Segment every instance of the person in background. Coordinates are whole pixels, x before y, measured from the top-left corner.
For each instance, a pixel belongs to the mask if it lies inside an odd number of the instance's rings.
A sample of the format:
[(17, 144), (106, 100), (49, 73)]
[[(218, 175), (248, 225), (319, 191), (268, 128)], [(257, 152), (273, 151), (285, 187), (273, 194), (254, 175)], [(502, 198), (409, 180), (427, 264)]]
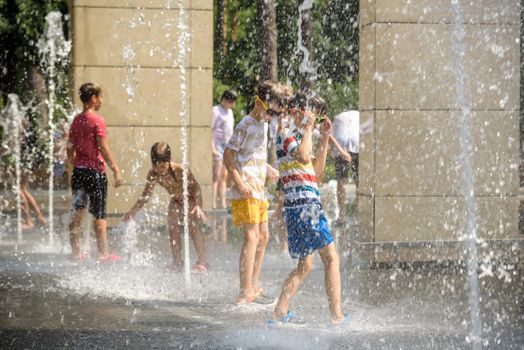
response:
[[(232, 109), (234, 108), (237, 98), (237, 94), (231, 90), (226, 90), (222, 95), (220, 103), (212, 108), (212, 121), (211, 125), (212, 131), (212, 143), (213, 163), (212, 204), (212, 209), (226, 209), (226, 188), (227, 170), (224, 165), (223, 158), (224, 150), (234, 130), (234, 117)], [(226, 235), (226, 228), (225, 223), (222, 223), (222, 236)], [(216, 220), (214, 220), (213, 230), (216, 230)], [(221, 238), (225, 240), (226, 237)]]
[(358, 189), (359, 141), (359, 131), (360, 129), (359, 112), (355, 110), (351, 110), (340, 113), (334, 117), (333, 128), (334, 147), (331, 148), (331, 155), (334, 159), (337, 187), (337, 202), (339, 210), (339, 215), (335, 223), (337, 225), (344, 225), (346, 220), (346, 208), (345, 203), (346, 199), (346, 195), (344, 186), (348, 180), (349, 170), (351, 169), (354, 182)]

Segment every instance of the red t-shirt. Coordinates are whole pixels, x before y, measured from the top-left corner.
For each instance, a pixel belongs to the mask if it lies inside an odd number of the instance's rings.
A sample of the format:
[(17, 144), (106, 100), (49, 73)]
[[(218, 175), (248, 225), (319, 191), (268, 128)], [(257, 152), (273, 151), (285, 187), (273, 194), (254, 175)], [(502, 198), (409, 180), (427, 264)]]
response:
[(102, 155), (99, 149), (97, 141), (97, 137), (106, 138), (106, 125), (104, 119), (97, 114), (88, 112), (89, 113), (81, 113), (76, 116), (73, 121), (70, 128), (70, 137), (72, 141), (75, 153), (74, 160), (74, 166), (81, 168), (90, 168), (100, 172), (105, 172), (105, 163)]

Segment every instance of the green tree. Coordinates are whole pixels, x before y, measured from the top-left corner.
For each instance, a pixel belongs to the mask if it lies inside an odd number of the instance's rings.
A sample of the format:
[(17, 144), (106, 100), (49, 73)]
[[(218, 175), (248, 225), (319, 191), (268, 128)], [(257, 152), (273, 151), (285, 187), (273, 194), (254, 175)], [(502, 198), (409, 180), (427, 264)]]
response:
[[(317, 68), (317, 79), (315, 89), (321, 92), (330, 107), (331, 115), (346, 109), (358, 108), (358, 0), (317, 0), (312, 11), (313, 15), (311, 27), (313, 54), (313, 63)], [(253, 88), (261, 78), (262, 61), (259, 51), (260, 41), (257, 34), (261, 30), (257, 16), (255, 2), (244, 0), (215, 0), (216, 25), (222, 25), (223, 29), (215, 32), (215, 42), (221, 42), (220, 51), (216, 46), (214, 65), (215, 90), (214, 97), (217, 103), (224, 89), (231, 88), (238, 90), (240, 97), (235, 112), (236, 119), (240, 118), (242, 113), (249, 109)], [(299, 84), (299, 65), (303, 58), (297, 47), (298, 27), (298, 8), (300, 3), (295, 0), (279, 0), (276, 5), (277, 44), (278, 48), (278, 76), (280, 81), (290, 83), (296, 88)]]
[(64, 14), (68, 13), (67, 0), (0, 0), (0, 46), (3, 50), (0, 54), (0, 91), (2, 104), (8, 93), (16, 93), (26, 104), (33, 96), (34, 85), (37, 78), (33, 75), (39, 73), (39, 58), (36, 44), (44, 31), (45, 17), (50, 11), (59, 11)]

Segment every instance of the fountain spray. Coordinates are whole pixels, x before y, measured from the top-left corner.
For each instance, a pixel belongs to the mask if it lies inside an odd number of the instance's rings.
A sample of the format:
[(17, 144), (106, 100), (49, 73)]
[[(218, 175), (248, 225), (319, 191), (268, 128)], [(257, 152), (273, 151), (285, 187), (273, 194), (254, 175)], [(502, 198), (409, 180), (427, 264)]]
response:
[(17, 245), (21, 244), (23, 239), (22, 228), (21, 198), (20, 194), (21, 186), (21, 139), (23, 130), (22, 126), (22, 122), (25, 111), (24, 107), (16, 94), (9, 94), (7, 106), (2, 111), (2, 126), (4, 130), (4, 135), (8, 137), (7, 142), (7, 148), (10, 149), (15, 161), (15, 172), (16, 178), (15, 185), (15, 189), (17, 216)]
[(178, 0), (179, 14), (177, 27), (179, 31), (178, 40), (178, 56), (176, 61), (180, 74), (180, 106), (181, 134), (182, 166), (183, 164), (183, 208), (184, 244), (184, 272), (186, 293), (190, 288), (190, 268), (189, 239), (189, 223), (188, 180), (188, 170), (189, 166), (188, 157), (188, 143), (187, 128), (188, 124), (187, 107), (187, 101), (188, 97), (187, 90), (185, 60), (188, 49), (187, 46), (189, 39), (189, 29), (186, 23), (186, 16), (183, 1)]
[(481, 349), (482, 332), (480, 319), (479, 292), (477, 266), (477, 246), (476, 223), (476, 203), (474, 195), (474, 175), (471, 155), (473, 152), (469, 123), (471, 118), (471, 109), (470, 100), (466, 93), (467, 83), (467, 77), (465, 71), (464, 63), (462, 59), (465, 55), (465, 50), (463, 39), (465, 34), (464, 29), (464, 21), (461, 10), (459, 0), (452, 0), (451, 5), (453, 16), (453, 21), (451, 37), (451, 41), (454, 53), (453, 66), (456, 77), (456, 88), (459, 117), (460, 139), (460, 143), (462, 152), (464, 196), (466, 211), (465, 237), (467, 245), (467, 267), (469, 290), (469, 301), (471, 324), (471, 330), (470, 339), (474, 350)]
[(62, 13), (55, 11), (48, 13), (45, 19), (46, 21), (44, 34), (39, 41), (37, 45), (39, 50), (41, 65), (46, 76), (47, 88), (47, 97), (46, 102), (48, 113), (48, 129), (49, 145), (48, 154), (49, 192), (48, 196), (49, 202), (48, 206), (49, 242), (52, 246), (54, 231), (54, 167), (54, 141), (56, 126), (54, 120), (56, 105), (56, 93), (57, 87), (56, 80), (58, 67), (67, 65), (69, 53), (71, 49), (71, 42), (65, 39), (63, 31), (62, 20)]

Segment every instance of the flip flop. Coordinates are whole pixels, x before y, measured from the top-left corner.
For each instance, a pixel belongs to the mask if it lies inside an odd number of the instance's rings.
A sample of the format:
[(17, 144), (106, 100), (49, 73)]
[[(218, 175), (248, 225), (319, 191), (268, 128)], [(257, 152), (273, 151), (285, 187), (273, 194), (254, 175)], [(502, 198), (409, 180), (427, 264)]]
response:
[(288, 311), (286, 315), (281, 318), (280, 320), (276, 320), (272, 319), (268, 320), (267, 323), (269, 326), (280, 325), (286, 325), (303, 326), (305, 325), (305, 321), (299, 318), (297, 318), (295, 313), (291, 311)]
[(117, 262), (123, 259), (122, 258), (122, 257), (116, 254), (112, 253), (109, 254), (104, 256), (99, 257), (98, 260), (100, 262), (105, 262), (103, 263), (110, 262)]

